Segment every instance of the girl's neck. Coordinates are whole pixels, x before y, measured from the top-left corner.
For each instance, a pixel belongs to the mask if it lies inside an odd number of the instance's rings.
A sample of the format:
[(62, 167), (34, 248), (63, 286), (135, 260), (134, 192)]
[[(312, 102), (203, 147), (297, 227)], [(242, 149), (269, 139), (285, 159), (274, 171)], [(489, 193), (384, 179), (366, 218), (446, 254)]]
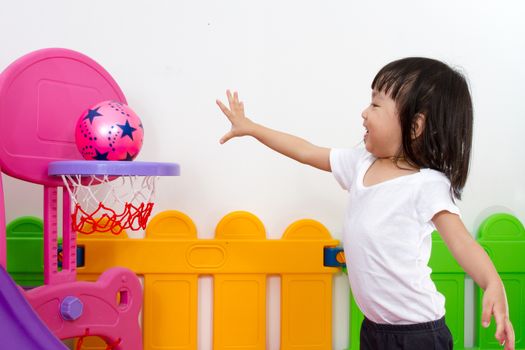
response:
[(405, 160), (398, 157), (386, 157), (382, 158), (375, 158), (375, 159), (366, 171), (363, 178), (363, 186), (368, 187), (396, 178), (417, 173), (419, 172), (419, 168), (410, 165), (410, 163)]
[(409, 161), (408, 162), (404, 156), (391, 156), (389, 157), (380, 157), (376, 158), (379, 162), (385, 165), (390, 164), (390, 163), (394, 165), (396, 167), (403, 170), (420, 171), (420, 168), (412, 164)]

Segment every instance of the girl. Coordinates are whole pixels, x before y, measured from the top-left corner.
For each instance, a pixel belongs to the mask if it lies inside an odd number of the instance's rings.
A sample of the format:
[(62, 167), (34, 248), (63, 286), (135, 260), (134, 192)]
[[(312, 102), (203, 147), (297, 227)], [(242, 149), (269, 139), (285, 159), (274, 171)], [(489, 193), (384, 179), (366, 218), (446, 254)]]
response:
[(332, 173), (343, 188), (349, 192), (349, 203), (345, 218), (343, 238), (351, 289), (356, 301), (365, 317), (361, 327), (361, 349), (452, 349), (452, 337), (444, 321), (445, 301), (431, 279), (428, 265), (431, 249), (431, 233), (437, 229), (457, 261), (484, 291), (482, 321), (486, 328), (494, 315), (497, 326), (496, 337), (506, 350), (514, 350), (514, 332), (510, 322), (504, 286), (487, 254), (475, 241), (462, 223), (455, 200), (459, 199), (467, 178), (472, 138), (472, 104), (467, 84), (463, 76), (442, 62), (426, 58), (405, 58), (391, 63), (382, 68), (372, 82), (372, 102), (362, 113), (365, 149), (333, 149), (316, 146), (298, 137), (267, 128), (253, 122), (245, 116), (243, 103), (239, 101), (238, 94), (227, 91), (229, 109), (217, 99), (217, 104), (232, 124), (231, 129), (219, 142), (223, 143), (234, 137), (249, 135), (276, 151), (298, 161)]

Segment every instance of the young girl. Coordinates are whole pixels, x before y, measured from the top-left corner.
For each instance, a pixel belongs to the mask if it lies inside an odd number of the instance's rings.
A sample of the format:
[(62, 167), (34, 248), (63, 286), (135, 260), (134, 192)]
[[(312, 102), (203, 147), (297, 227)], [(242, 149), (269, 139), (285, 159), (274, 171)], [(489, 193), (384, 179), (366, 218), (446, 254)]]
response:
[(249, 135), (276, 151), (298, 161), (332, 173), (343, 188), (349, 192), (349, 203), (345, 218), (343, 238), (351, 289), (356, 301), (365, 317), (361, 327), (361, 349), (452, 349), (452, 337), (444, 321), (445, 301), (431, 279), (428, 264), (431, 251), (431, 233), (437, 229), (457, 261), (484, 291), (482, 321), (486, 328), (494, 315), (497, 327), (495, 336), (506, 350), (514, 350), (514, 332), (510, 322), (504, 286), (488, 256), (468, 232), (460, 218), (455, 199), (460, 199), (468, 172), (472, 135), (472, 104), (467, 84), (463, 76), (442, 62), (425, 58), (405, 58), (391, 63), (382, 68), (372, 82), (372, 102), (362, 113), (365, 149), (333, 149), (316, 146), (300, 138), (256, 124), (245, 116), (243, 103), (239, 101), (237, 93), (227, 92), (229, 108), (217, 99), (217, 104), (232, 124), (231, 130), (219, 141), (223, 143), (234, 137)]

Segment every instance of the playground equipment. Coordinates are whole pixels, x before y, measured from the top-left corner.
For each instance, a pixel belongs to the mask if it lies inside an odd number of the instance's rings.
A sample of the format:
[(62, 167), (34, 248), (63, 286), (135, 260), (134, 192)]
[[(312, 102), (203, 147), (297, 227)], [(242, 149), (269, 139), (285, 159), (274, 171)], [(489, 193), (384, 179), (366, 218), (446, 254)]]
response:
[[(107, 342), (108, 348), (126, 350), (142, 350), (142, 338), (138, 317), (142, 302), (142, 290), (137, 277), (132, 271), (121, 268), (111, 268), (104, 272), (96, 282), (77, 282), (76, 233), (71, 229), (70, 194), (64, 189), (62, 196), (63, 257), (61, 269), (58, 268), (58, 188), (65, 186), (61, 178), (52, 174), (80, 176), (80, 183), (84, 184), (83, 174), (92, 176), (105, 175), (107, 183), (121, 175), (145, 175), (149, 176), (178, 175), (178, 164), (167, 164), (162, 168), (160, 164), (128, 162), (127, 166), (116, 171), (110, 163), (98, 164), (97, 171), (89, 167), (88, 162), (74, 163), (82, 158), (75, 144), (74, 134), (76, 119), (87, 107), (99, 102), (110, 100), (120, 106), (126, 103), (123, 93), (109, 74), (93, 60), (79, 53), (63, 49), (44, 49), (29, 54), (17, 60), (2, 72), (0, 79), (0, 170), (8, 175), (44, 186), (44, 286), (25, 292), (13, 285), (6, 273), (5, 214), (2, 188), (0, 183), (0, 260), (2, 317), (13, 327), (0, 327), (0, 338), (10, 340), (13, 349), (51, 349), (60, 348), (53, 339), (51, 332), (59, 338), (81, 337), (87, 334), (100, 336)], [(101, 218), (94, 219), (99, 213), (86, 213), (92, 225), (110, 222), (112, 229), (118, 224), (125, 221), (122, 217), (115, 218), (103, 213)], [(34, 328), (24, 340), (22, 323)], [(130, 214), (133, 228), (134, 218), (143, 214), (144, 210), (136, 210)], [(60, 162), (55, 165), (58, 172), (48, 174), (49, 163)], [(38, 317), (46, 324), (48, 331), (37, 322)], [(34, 312), (22, 300), (24, 296), (29, 301)], [(140, 173), (141, 166), (148, 168), (144, 174)], [(11, 306), (21, 310), (13, 312)], [(39, 336), (43, 341), (38, 343)]]

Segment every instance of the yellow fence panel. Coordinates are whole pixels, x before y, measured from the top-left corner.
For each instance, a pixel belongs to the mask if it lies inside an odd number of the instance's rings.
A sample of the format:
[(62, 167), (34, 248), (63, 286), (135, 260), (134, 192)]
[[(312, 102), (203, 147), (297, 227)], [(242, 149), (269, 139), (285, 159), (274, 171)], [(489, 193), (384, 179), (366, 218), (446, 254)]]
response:
[[(197, 349), (198, 277), (195, 273), (186, 274), (168, 273), (152, 274), (144, 272), (144, 299), (143, 312), (144, 348), (154, 350), (192, 350)], [(171, 239), (175, 241), (180, 240), (197, 240), (197, 232), (193, 221), (183, 213), (171, 211), (161, 213), (153, 218), (147, 228), (145, 240), (157, 240)], [(154, 250), (144, 251), (146, 258), (157, 253)]]
[[(213, 324), (214, 334), (213, 349), (218, 350), (231, 350), (235, 349), (256, 350), (266, 350), (266, 274), (259, 273), (255, 274), (239, 273), (241, 274), (216, 274), (214, 278), (214, 319)], [(245, 240), (253, 245), (251, 251), (255, 251), (257, 242), (266, 240), (265, 228), (257, 217), (247, 212), (234, 212), (224, 217), (217, 226), (215, 236), (217, 240)], [(248, 256), (245, 264), (249, 265), (253, 258)]]
[(241, 211), (228, 214), (217, 225), (215, 239), (198, 239), (194, 222), (183, 213), (171, 210), (163, 212), (155, 216), (148, 225), (144, 239), (130, 239), (124, 236), (79, 236), (78, 243), (84, 250), (84, 266), (77, 268), (79, 279), (92, 280), (110, 267), (123, 266), (144, 277), (143, 327), (144, 350), (198, 350), (198, 276), (213, 275), (213, 346), (214, 350), (266, 350), (266, 334), (267, 276), (272, 275), (281, 275), (281, 349), (300, 349), (331, 350), (332, 328), (332, 276), (340, 270), (336, 268), (323, 266), (324, 248), (338, 246), (338, 241), (333, 239), (324, 226), (313, 220), (300, 220), (290, 226), (280, 240), (268, 240), (262, 222), (251, 213)]
[[(332, 276), (328, 274), (299, 274), (289, 273), (282, 276), (281, 291), (282, 298), (281, 307), (281, 350), (322, 350), (331, 349), (332, 341)], [(288, 227), (281, 240), (294, 241), (308, 240), (321, 241), (332, 238), (326, 228), (316, 221), (310, 220), (301, 220)], [(297, 258), (294, 253), (290, 258)], [(303, 259), (310, 258), (303, 255)], [(320, 266), (324, 264), (319, 261)]]

